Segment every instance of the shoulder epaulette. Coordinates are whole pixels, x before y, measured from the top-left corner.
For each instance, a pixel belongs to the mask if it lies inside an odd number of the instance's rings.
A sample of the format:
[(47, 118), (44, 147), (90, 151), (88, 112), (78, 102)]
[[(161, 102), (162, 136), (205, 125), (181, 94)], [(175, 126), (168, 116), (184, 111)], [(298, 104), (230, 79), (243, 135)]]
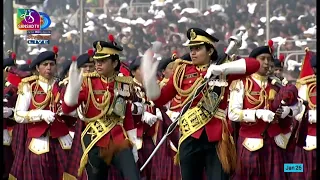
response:
[(229, 87), (230, 92), (231, 91), (234, 90), (239, 91), (238, 87), (237, 89), (237, 84), (242, 80), (239, 79), (237, 80), (232, 81)]
[(36, 75), (32, 75), (34, 76), (30, 76), (22, 79), (18, 86), (18, 94), (22, 94), (23, 92), (23, 90), (22, 90), (25, 85), (32, 81), (38, 80), (40, 78)]
[(37, 80), (40, 78), (36, 75), (32, 75), (34, 76), (30, 76), (22, 79), (21, 82), (23, 83), (27, 83), (31, 81)]
[(67, 85), (69, 80), (69, 77), (66, 78), (59, 82), (59, 86), (62, 85)]
[(158, 82), (158, 83), (160, 87), (161, 88), (166, 85), (169, 80), (170, 79), (164, 78), (162, 81)]
[(177, 59), (172, 63), (174, 63), (173, 66), (173, 71), (175, 71), (175, 69), (179, 66), (191, 65), (194, 64), (190, 61), (188, 61), (181, 59)]
[(181, 59), (177, 59), (173, 62), (178, 65), (181, 64), (193, 64), (192, 61), (189, 61)]
[(129, 76), (116, 76), (115, 79), (115, 81), (127, 84), (132, 84), (133, 82), (133, 78)]
[(100, 75), (96, 72), (91, 72), (89, 73), (85, 73), (84, 72), (83, 77), (100, 77)]

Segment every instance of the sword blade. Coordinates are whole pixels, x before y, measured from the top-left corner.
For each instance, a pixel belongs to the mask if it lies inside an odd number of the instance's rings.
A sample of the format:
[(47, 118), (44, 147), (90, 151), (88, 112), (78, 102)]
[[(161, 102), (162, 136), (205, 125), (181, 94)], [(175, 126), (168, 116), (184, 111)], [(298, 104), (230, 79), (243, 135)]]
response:
[(165, 141), (168, 136), (168, 134), (165, 134), (160, 141), (151, 154), (144, 164), (140, 169), (140, 171), (144, 171), (143, 170), (151, 160), (152, 158), (158, 150), (160, 147)]
[(195, 92), (192, 99), (186, 104), (185, 104), (176, 120), (169, 126), (166, 132), (166, 133), (157, 145), (142, 167), (141, 166), (140, 171), (144, 171), (143, 170), (146, 166), (151, 160), (160, 147), (171, 133), (174, 131), (178, 124), (179, 120), (184, 113), (189, 109), (191, 105), (194, 100), (200, 93), (204, 88), (205, 86), (209, 81), (209, 78), (208, 80), (204, 80), (206, 81), (198, 87)]

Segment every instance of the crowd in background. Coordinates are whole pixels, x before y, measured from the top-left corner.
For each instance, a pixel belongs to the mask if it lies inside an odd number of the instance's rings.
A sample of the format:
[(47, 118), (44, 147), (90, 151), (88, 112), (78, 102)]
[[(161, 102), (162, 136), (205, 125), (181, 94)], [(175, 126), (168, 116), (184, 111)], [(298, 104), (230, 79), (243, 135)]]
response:
[[(130, 0), (107, 0), (103, 1), (91, 0), (87, 0), (85, 5), (84, 20), (84, 37), (83, 52), (92, 47), (92, 43), (96, 40), (106, 40), (109, 33), (113, 34), (124, 48), (121, 59), (128, 62), (143, 54), (155, 41), (159, 41), (163, 43), (163, 49), (160, 56), (166, 58), (171, 56), (172, 52), (176, 52), (180, 55), (185, 54), (189, 50), (182, 45), (187, 41), (186, 34), (187, 29), (191, 27), (196, 27), (201, 28), (212, 34), (220, 40), (216, 45), (216, 48), (220, 54), (228, 44), (228, 38), (240, 31), (244, 31), (243, 43), (239, 50), (239, 55), (247, 56), (255, 47), (266, 44), (266, 13), (265, 0), (260, 0), (234, 1), (228, 5), (222, 5), (214, 4), (201, 11), (195, 7), (195, 1), (166, 0), (146, 1), (141, 1), (150, 4), (149, 8), (144, 12), (137, 12), (135, 8), (130, 8)], [(291, 52), (298, 51), (302, 52), (307, 45), (310, 49), (315, 49), (316, 29), (316, 0), (270, 0), (270, 37), (274, 42), (275, 47), (281, 44), (281, 51), (287, 55)], [(51, 17), (52, 23), (50, 27), (52, 31), (50, 45), (43, 45), (35, 47), (27, 45), (25, 37), (20, 35), (15, 37), (20, 42), (17, 50), (17, 59), (27, 60), (32, 59), (43, 50), (47, 49), (51, 49), (53, 45), (59, 45), (59, 62), (72, 58), (71, 55), (79, 55), (80, 44), (79, 21), (77, 14), (79, 7), (77, 0), (46, 0), (43, 5), (34, 7), (38, 10), (46, 13)], [(300, 56), (294, 61), (300, 61), (304, 56)]]

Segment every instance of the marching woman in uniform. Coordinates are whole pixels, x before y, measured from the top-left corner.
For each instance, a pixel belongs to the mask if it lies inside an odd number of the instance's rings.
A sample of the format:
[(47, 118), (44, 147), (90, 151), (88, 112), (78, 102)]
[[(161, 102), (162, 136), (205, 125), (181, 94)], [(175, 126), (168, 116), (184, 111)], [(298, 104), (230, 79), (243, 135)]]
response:
[(59, 91), (58, 84), (54, 77), (56, 70), (56, 62), (58, 49), (55, 45), (53, 51), (47, 51), (40, 53), (34, 61), (32, 61), (31, 68), (36, 70), (38, 74), (23, 79), (19, 85), (18, 96), (17, 102), (15, 108), (15, 112), (14, 117), (17, 123), (23, 123), (28, 125), (27, 140), (25, 147), (20, 151), (25, 151), (24, 157), (20, 159), (15, 158), (15, 166), (22, 166), (23, 173), (20, 177), (10, 176), (9, 179), (28, 179), (37, 180), (50, 179), (54, 180), (58, 179), (62, 179), (62, 175), (65, 168), (67, 157), (66, 150), (70, 150), (72, 141), (67, 125), (56, 115), (57, 111), (57, 104), (59, 100)]
[[(272, 40), (268, 45), (259, 47), (255, 49), (250, 53), (249, 57), (255, 58), (259, 61), (261, 65), (258, 71), (250, 76), (238, 80), (233, 82), (230, 87), (230, 97), (228, 111), (228, 117), (231, 121), (240, 122), (239, 138), (237, 144), (238, 165), (233, 179), (238, 180), (247, 179), (258, 180), (281, 179), (285, 180), (287, 178), (284, 172), (285, 154), (288, 141), (291, 135), (290, 123), (282, 120), (289, 116), (297, 113), (295, 106), (290, 107), (288, 106), (297, 104), (297, 89), (293, 86), (285, 87), (279, 91), (278, 87), (274, 86), (268, 76), (269, 69), (273, 62), (272, 51)], [(288, 94), (295, 91), (295, 98), (293, 96), (283, 103), (280, 98), (285, 94)], [(275, 95), (278, 90), (278, 96)]]
[[(157, 132), (159, 127), (159, 123), (158, 118), (156, 115), (156, 109), (152, 101), (148, 101), (147, 97), (146, 97), (142, 82), (142, 73), (140, 68), (141, 62), (141, 57), (137, 57), (130, 65), (131, 73), (133, 77), (133, 82), (135, 93), (138, 98), (143, 100), (142, 104), (143, 106), (144, 112), (138, 115), (133, 116), (135, 124), (135, 127), (137, 131), (137, 139), (135, 143), (138, 151), (139, 158), (137, 163), (139, 168), (140, 168), (151, 154), (155, 147), (157, 138)], [(154, 170), (158, 168), (153, 165), (155, 165), (152, 160), (147, 166), (141, 173), (142, 179), (154, 179), (151, 175), (152, 171), (155, 172)], [(159, 173), (161, 172), (156, 172)]]
[(15, 61), (15, 57), (16, 57), (15, 53), (10, 52), (9, 57), (5, 59), (4, 59), (3, 63), (4, 77), (6, 78), (4, 86), (3, 99), (3, 106), (4, 104), (3, 111), (3, 146), (4, 154), (3, 152), (4, 164), (4, 169), (2, 177), (4, 178), (8, 178), (11, 167), (14, 159), (13, 150), (11, 146), (12, 141), (12, 137), (10, 134), (10, 128), (15, 125), (15, 122), (13, 118), (14, 112), (14, 107), (16, 102), (18, 85), (21, 80), (21, 78), (17, 75), (12, 73), (8, 73), (7, 70), (12, 67), (16, 67)]
[[(80, 176), (77, 175), (81, 157), (81, 134), (85, 127), (85, 126), (84, 122), (80, 119), (79, 119), (72, 125), (74, 125), (72, 128), (73, 132), (70, 132), (73, 138), (72, 149), (71, 147), (70, 153), (68, 156), (67, 168), (64, 173), (63, 176), (63, 180), (72, 180), (77, 179), (74, 177), (78, 177), (78, 180), (83, 179), (83, 180), (87, 179), (87, 177), (86, 173), (84, 173)], [(68, 74), (72, 61), (77, 61), (77, 68), (81, 69), (85, 73), (89, 73), (94, 72), (95, 67), (94, 66), (94, 62), (92, 56), (93, 58), (94, 53), (93, 49), (89, 49), (86, 53), (83, 54), (78, 57), (73, 56), (71, 61), (66, 62), (65, 66), (63, 69), (66, 71), (61, 75), (65, 78), (61, 81), (63, 84), (63, 88), (61, 94), (61, 100), (63, 101), (66, 88), (69, 82), (69, 79)], [(77, 112), (73, 115), (79, 118)]]
[[(11, 145), (14, 157), (14, 158), (19, 159), (23, 159), (24, 157), (24, 153), (26, 153), (22, 150), (26, 147), (25, 146), (27, 135), (27, 124), (16, 124), (13, 129), (12, 132), (12, 140)], [(22, 80), (24, 78), (32, 75), (31, 69), (30, 68), (31, 60), (27, 60), (26, 64), (21, 65), (17, 67), (19, 68), (11, 67), (8, 70), (9, 72), (19, 76)], [(16, 165), (10, 170), (10, 174), (19, 177), (23, 172), (22, 166), (19, 163), (17, 167)], [(18, 95), (17, 93), (18, 87), (15, 87), (14, 90), (16, 98), (14, 99), (16, 99)], [(10, 98), (10, 101), (16, 103), (16, 100), (12, 101)], [(12, 86), (11, 82), (8, 87)], [(14, 121), (15, 122), (13, 118), (12, 121)], [(5, 90), (6, 92), (6, 87)]]
[[(297, 87), (299, 90), (299, 97), (306, 101), (307, 105), (303, 107), (301, 112), (295, 118), (300, 124), (300, 128), (305, 127), (305, 130), (302, 129), (298, 132), (301, 134), (306, 134), (306, 140), (304, 136), (302, 143), (297, 143), (295, 150), (293, 159), (293, 163), (303, 164), (303, 167), (295, 167), (302, 172), (295, 173), (291, 173), (290, 176), (291, 180), (301, 179), (312, 180), (318, 179), (317, 173), (316, 162), (316, 150), (317, 146), (316, 127), (317, 124), (316, 106), (317, 99), (316, 98), (317, 89), (316, 84), (316, 73), (317, 56), (307, 49), (306, 50), (306, 55), (302, 67), (299, 78), (297, 81)], [(302, 121), (306, 120), (306, 123)]]
[[(175, 129), (175, 132), (169, 136), (164, 145), (160, 147), (158, 152), (154, 155), (153, 160), (155, 167), (151, 170), (155, 171), (152, 174), (153, 179), (158, 180), (164, 180), (162, 179), (171, 180), (181, 180), (181, 174), (179, 165), (175, 164), (174, 161), (175, 154), (177, 153), (178, 141), (179, 137), (180, 137), (178, 129)], [(170, 110), (170, 100), (160, 111), (162, 116), (160, 119), (163, 121), (159, 121), (159, 125), (157, 137), (157, 142), (159, 142), (174, 119), (175, 121), (176, 114), (180, 114)], [(163, 73), (164, 77), (159, 84), (160, 88), (164, 87), (167, 83), (172, 75), (174, 71), (175, 61), (178, 57), (174, 53), (171, 57), (160, 61), (158, 68), (159, 72)], [(183, 59), (186, 60), (186, 58)], [(159, 113), (159, 111), (156, 112)]]
[(146, 94), (157, 106), (161, 107), (172, 100), (171, 104), (171, 108), (175, 111), (179, 112), (186, 103), (191, 99), (196, 88), (202, 84), (205, 78), (210, 78), (213, 74), (216, 79), (212, 80), (207, 84), (212, 87), (203, 91), (198, 98), (194, 100), (188, 111), (179, 119), (179, 123), (181, 136), (179, 143), (178, 152), (176, 160), (180, 163), (182, 180), (189, 180), (202, 179), (204, 170), (208, 180), (224, 180), (229, 179), (229, 174), (235, 167), (234, 157), (235, 155), (235, 148), (231, 140), (226, 119), (226, 115), (228, 88), (228, 84), (234, 80), (256, 72), (260, 66), (259, 62), (252, 58), (242, 59), (232, 62), (226, 63), (224, 58), (222, 61), (217, 62), (217, 52), (213, 44), (219, 40), (200, 29), (196, 28), (192, 28), (187, 31), (187, 36), (189, 40), (190, 54), (192, 62), (186, 61), (180, 61), (180, 63), (167, 83), (161, 90), (157, 82), (156, 72), (159, 61), (153, 62), (151, 49), (147, 51), (142, 62), (142, 68), (144, 83), (146, 90)]
[(111, 163), (119, 169), (125, 179), (132, 180), (140, 180), (139, 172), (136, 166), (132, 150), (132, 146), (130, 142), (130, 135), (129, 131), (134, 128), (132, 116), (130, 99), (131, 95), (132, 81), (132, 77), (120, 77), (118, 74), (120, 67), (119, 55), (123, 48), (116, 43), (113, 36), (109, 34), (109, 42), (103, 41), (97, 41), (93, 43), (95, 50), (93, 58), (95, 64), (96, 72), (83, 74), (77, 67), (77, 62), (72, 62), (69, 72), (69, 82), (67, 86), (62, 107), (63, 113), (68, 114), (78, 108), (78, 116), (87, 124), (81, 135), (82, 155), (78, 172), (79, 177), (85, 168), (89, 179), (94, 180), (103, 179), (108, 177), (108, 170)]
[[(68, 83), (68, 78), (66, 77), (68, 73), (72, 60), (76, 60), (76, 56), (72, 56), (70, 60), (66, 60), (61, 64), (62, 68), (59, 74), (59, 83), (60, 99), (59, 104), (60, 106), (62, 102), (65, 89)], [(75, 128), (75, 126), (77, 119), (76, 117), (62, 115), (61, 110), (60, 111), (61, 115), (63, 116), (64, 120), (67, 125), (69, 129), (69, 133), (73, 139), (74, 136)], [(76, 111), (74, 111), (74, 116), (76, 116)], [(61, 106), (58, 107), (61, 109)]]

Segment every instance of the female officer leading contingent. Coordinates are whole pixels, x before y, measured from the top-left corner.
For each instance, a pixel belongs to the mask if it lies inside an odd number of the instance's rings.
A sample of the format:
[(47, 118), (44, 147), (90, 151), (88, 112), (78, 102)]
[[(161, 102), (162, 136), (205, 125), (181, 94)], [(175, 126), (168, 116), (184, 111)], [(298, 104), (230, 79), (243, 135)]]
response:
[[(260, 63), (253, 58), (242, 59), (232, 62), (215, 65), (217, 62), (217, 52), (213, 44), (219, 40), (200, 29), (196, 28), (192, 28), (187, 31), (187, 36), (189, 40), (190, 54), (193, 62), (183, 61), (175, 62), (179, 64), (167, 83), (161, 90), (156, 79), (156, 73), (158, 62), (152, 62), (152, 53), (149, 49), (145, 54), (142, 63), (142, 69), (145, 87), (147, 96), (152, 99), (157, 106), (162, 106), (172, 100), (171, 107), (178, 111), (189, 101), (197, 87), (203, 82), (204, 78), (214, 75), (219, 77), (210, 83), (213, 87), (203, 91), (198, 98), (194, 100), (191, 107), (182, 117), (179, 121), (181, 136), (177, 156), (179, 160), (183, 180), (188, 180), (201, 179), (204, 169), (208, 180), (229, 179), (230, 169), (235, 168), (225, 165), (232, 162), (230, 156), (235, 156), (235, 148), (229, 137), (226, 120), (227, 97), (228, 93), (228, 86), (233, 80), (238, 79), (256, 72), (260, 68)], [(235, 162), (233, 162), (231, 166), (235, 166)], [(222, 159), (221, 157), (228, 157)]]

